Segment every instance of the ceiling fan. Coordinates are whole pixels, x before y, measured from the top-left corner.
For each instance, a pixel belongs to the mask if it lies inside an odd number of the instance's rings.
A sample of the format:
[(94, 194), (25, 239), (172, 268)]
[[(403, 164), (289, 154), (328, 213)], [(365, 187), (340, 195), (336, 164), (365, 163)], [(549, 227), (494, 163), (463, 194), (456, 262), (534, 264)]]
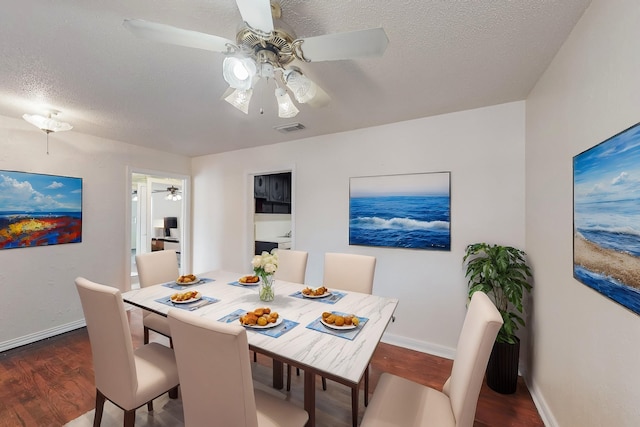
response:
[(172, 185), (162, 190), (153, 190), (152, 193), (167, 193), (166, 200), (178, 201), (182, 199), (181, 193), (180, 189)]
[[(299, 111), (291, 99), (286, 89), (290, 89), (298, 103), (306, 103), (313, 107), (327, 106), (331, 98), (325, 92), (305, 75), (300, 68), (290, 64), (296, 59), (303, 62), (314, 62), (363, 58), (383, 55), (389, 41), (383, 28), (376, 28), (296, 39), (295, 33), (281, 20), (281, 4), (268, 0), (236, 0), (243, 22), (234, 42), (226, 38), (138, 19), (125, 19), (123, 26), (136, 35), (149, 40), (222, 53), (226, 56), (223, 63), (223, 77), (230, 86), (223, 96), (226, 101), (246, 114), (254, 88), (259, 79), (273, 79), (276, 85), (275, 94), (279, 109), (279, 117), (287, 118), (294, 117)], [(275, 76), (280, 77), (281, 86)]]

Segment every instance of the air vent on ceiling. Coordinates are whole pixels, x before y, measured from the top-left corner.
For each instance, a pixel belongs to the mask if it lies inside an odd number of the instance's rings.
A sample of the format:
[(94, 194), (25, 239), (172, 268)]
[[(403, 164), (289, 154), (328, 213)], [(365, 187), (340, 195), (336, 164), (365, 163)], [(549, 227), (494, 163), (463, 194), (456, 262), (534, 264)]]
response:
[(288, 133), (305, 129), (305, 126), (300, 123), (293, 123), (280, 126), (278, 126), (273, 128), (283, 133)]

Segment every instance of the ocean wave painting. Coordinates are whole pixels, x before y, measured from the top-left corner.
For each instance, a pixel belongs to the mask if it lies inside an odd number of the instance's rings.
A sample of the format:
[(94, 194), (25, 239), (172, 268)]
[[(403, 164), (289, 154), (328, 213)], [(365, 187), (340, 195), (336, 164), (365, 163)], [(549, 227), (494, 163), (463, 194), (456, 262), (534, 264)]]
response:
[(82, 242), (82, 179), (78, 178), (10, 171), (0, 171), (0, 249), (5, 249)]
[(574, 195), (574, 278), (636, 313), (640, 315), (640, 123), (575, 156), (573, 160)]
[(431, 173), (350, 178), (350, 198), (349, 245), (355, 245), (391, 247), (450, 251), (450, 172), (445, 172)]

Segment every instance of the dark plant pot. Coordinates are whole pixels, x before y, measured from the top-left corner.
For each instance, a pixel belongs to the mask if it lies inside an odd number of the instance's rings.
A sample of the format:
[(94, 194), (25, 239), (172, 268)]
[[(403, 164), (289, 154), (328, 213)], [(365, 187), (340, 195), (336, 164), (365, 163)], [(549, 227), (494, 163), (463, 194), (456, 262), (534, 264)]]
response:
[(515, 392), (517, 387), (520, 340), (516, 338), (516, 343), (514, 344), (495, 342), (488, 362), (486, 374), (488, 386), (493, 390), (502, 394), (511, 394)]

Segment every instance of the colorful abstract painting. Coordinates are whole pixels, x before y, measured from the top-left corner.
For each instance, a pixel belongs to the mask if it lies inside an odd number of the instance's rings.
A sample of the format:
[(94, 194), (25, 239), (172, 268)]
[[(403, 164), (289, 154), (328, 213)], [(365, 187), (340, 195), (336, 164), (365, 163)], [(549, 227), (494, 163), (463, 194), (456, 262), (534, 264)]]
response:
[(350, 178), (350, 207), (349, 244), (354, 245), (425, 249), (449, 251), (451, 246), (450, 225), (450, 173), (446, 172), (362, 177)]
[(573, 160), (574, 199), (573, 273), (576, 279), (634, 312), (640, 315), (640, 123), (575, 156)]
[(82, 242), (82, 179), (78, 178), (10, 171), (0, 171), (0, 249), (4, 249), (51, 245)]

